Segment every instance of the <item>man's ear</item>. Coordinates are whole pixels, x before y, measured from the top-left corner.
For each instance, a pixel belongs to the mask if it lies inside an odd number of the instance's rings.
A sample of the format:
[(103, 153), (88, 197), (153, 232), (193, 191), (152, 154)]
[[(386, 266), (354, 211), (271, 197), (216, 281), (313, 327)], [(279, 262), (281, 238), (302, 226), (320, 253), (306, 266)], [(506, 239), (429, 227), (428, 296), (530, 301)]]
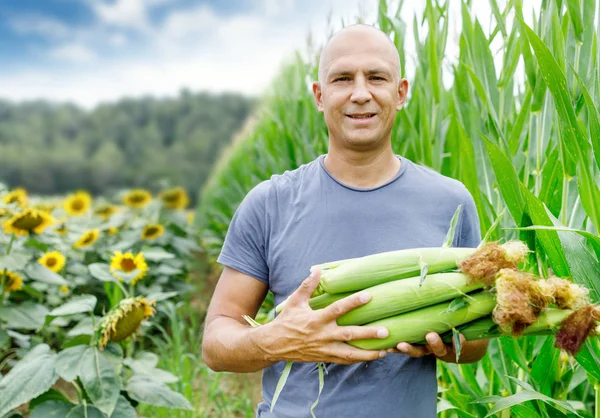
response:
[(398, 98), (396, 103), (396, 107), (397, 111), (401, 110), (406, 100), (409, 84), (407, 79), (403, 78), (404, 79), (401, 79), (398, 85)]
[(322, 94), (321, 87), (319, 82), (313, 82), (312, 87), (313, 95), (314, 95), (317, 108), (320, 112), (323, 112), (324, 110), (322, 98)]

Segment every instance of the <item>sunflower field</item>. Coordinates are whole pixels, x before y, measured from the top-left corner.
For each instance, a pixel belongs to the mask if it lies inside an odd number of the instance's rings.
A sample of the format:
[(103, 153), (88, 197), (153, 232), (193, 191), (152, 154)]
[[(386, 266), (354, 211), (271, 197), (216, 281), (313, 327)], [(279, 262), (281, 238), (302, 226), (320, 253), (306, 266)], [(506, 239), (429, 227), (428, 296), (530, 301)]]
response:
[(144, 189), (125, 190), (113, 199), (93, 199), (86, 191), (77, 191), (63, 198), (34, 198), (21, 188), (11, 190), (0, 185), (0, 373), (0, 417), (135, 417), (138, 404), (192, 411), (190, 400), (167, 385), (178, 382), (179, 377), (157, 366), (159, 359), (152, 338), (162, 335), (174, 305), (169, 301), (179, 299), (193, 288), (190, 281), (191, 261), (199, 249), (192, 227), (193, 213), (188, 209), (189, 199), (186, 190), (180, 187), (162, 190), (156, 197)]
[[(546, 278), (553, 274), (588, 288), (592, 302), (600, 303), (600, 7), (597, 0), (542, 0), (535, 11), (523, 0), (476, 2), (487, 5), (491, 15), (489, 27), (476, 18), (469, 0), (426, 0), (422, 16), (407, 22), (401, 13), (404, 2), (380, 0), (375, 25), (390, 36), (399, 51), (402, 75), (412, 68), (407, 104), (398, 114), (391, 138), (394, 152), (464, 183), (475, 200), (485, 241), (523, 240), (532, 252), (520, 268)], [(600, 338), (591, 338), (574, 358), (555, 348), (554, 336), (528, 336), (517, 339), (501, 337), (492, 339), (486, 356), (476, 364), (453, 364), (438, 362), (438, 414), (443, 417), (600, 417)], [(219, 253), (232, 216), (245, 195), (260, 182), (309, 162), (327, 151), (327, 127), (314, 102), (309, 82), (317, 79), (320, 46), (313, 41), (277, 76), (248, 132), (224, 153), (201, 195), (198, 217), (203, 246), (214, 262)], [(261, 324), (272, 310), (272, 298), (267, 298), (257, 319)], [(446, 48), (451, 41), (458, 45), (456, 61), (451, 59)], [(457, 33), (450, 33), (450, 22), (460, 21)], [(406, 46), (411, 43), (416, 46), (414, 54)]]

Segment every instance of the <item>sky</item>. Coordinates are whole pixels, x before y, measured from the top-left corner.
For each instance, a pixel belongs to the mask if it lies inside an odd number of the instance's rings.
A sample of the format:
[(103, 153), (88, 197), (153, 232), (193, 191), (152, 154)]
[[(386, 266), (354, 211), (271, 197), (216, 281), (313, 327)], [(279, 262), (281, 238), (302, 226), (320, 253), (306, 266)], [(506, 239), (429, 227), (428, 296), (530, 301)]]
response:
[[(304, 50), (309, 33), (318, 44), (324, 43), (330, 29), (340, 29), (342, 20), (350, 22), (361, 13), (371, 25), (375, 22), (378, 0), (0, 0), (0, 98), (15, 101), (41, 99), (63, 102), (70, 101), (87, 108), (126, 97), (154, 96), (160, 97), (177, 95), (181, 89), (216, 92), (233, 91), (249, 95), (261, 95), (284, 61), (291, 58), (296, 50)], [(403, 16), (410, 23), (414, 13), (422, 13), (425, 0), (404, 1)], [(489, 10), (479, 9), (476, 2), (475, 13), (489, 22)], [(449, 55), (457, 54), (457, 48), (448, 48)]]

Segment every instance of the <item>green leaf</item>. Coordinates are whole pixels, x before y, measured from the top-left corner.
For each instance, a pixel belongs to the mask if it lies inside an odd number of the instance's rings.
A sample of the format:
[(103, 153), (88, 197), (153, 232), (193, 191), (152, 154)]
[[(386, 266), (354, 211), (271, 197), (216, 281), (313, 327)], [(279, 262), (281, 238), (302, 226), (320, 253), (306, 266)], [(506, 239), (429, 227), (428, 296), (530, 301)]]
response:
[(480, 132), (492, 164), (493, 169), (498, 183), (499, 189), (513, 219), (518, 226), (522, 226), (522, 221), (525, 205), (523, 197), (520, 190), (518, 177), (513, 164), (509, 158), (498, 147), (482, 133)]
[(273, 397), (270, 409), (270, 412), (272, 412), (280, 394), (281, 393), (290, 374), (293, 363), (292, 361), (288, 361), (283, 369), (277, 384)]
[(0, 392), (2, 395), (0, 398), (0, 416), (4, 415), (15, 408), (46, 392), (58, 380), (59, 376), (55, 369), (56, 353), (52, 352), (47, 344), (41, 344), (36, 346), (26, 355), (0, 380)]
[(76, 314), (76, 313), (93, 312), (97, 302), (96, 296), (92, 295), (79, 295), (81, 296), (76, 296), (61, 306), (54, 309), (50, 312), (50, 315), (55, 316), (60, 316)]
[(468, 297), (460, 296), (451, 301), (447, 308), (444, 311), (444, 313), (452, 313), (458, 310), (465, 308), (469, 306), (469, 300), (466, 298)]
[(31, 257), (29, 254), (16, 253), (12, 253), (8, 255), (0, 255), (0, 270), (4, 270), (4, 269), (12, 271), (19, 271), (23, 269)]
[(111, 363), (102, 352), (95, 347), (87, 347), (81, 358), (79, 365), (79, 376), (88, 395), (98, 409), (104, 413), (110, 416), (114, 410), (120, 393), (121, 385), (119, 377), (116, 373)]
[(97, 408), (91, 405), (78, 405), (71, 410), (64, 418), (106, 418), (106, 416)]
[(105, 263), (93, 263), (88, 266), (89, 271), (92, 276), (97, 279), (104, 282), (117, 282), (118, 280), (111, 274), (109, 265)]
[(133, 407), (127, 400), (124, 396), (120, 395), (115, 410), (109, 418), (135, 418), (137, 417), (135, 409)]
[(594, 337), (592, 338), (588, 338), (578, 354), (575, 357), (578, 363), (591, 375), (600, 383), (600, 342), (599, 337)]
[(71, 347), (64, 350), (59, 353), (56, 362), (56, 371), (65, 381), (71, 382), (75, 380), (79, 373), (80, 365), (81, 360), (88, 347), (85, 345), (76, 345), (78, 346)]
[(126, 388), (129, 397), (139, 402), (151, 405), (177, 409), (193, 410), (193, 407), (185, 397), (179, 393), (173, 391), (163, 383), (148, 380), (147, 376), (133, 375), (128, 381)]
[(41, 395), (33, 399), (29, 403), (29, 408), (32, 409), (45, 402), (50, 401), (60, 401), (70, 403), (70, 400), (62, 393), (55, 389), (52, 388), (47, 391)]
[(521, 404), (528, 401), (536, 400), (540, 400), (551, 405), (556, 405), (578, 416), (580, 416), (568, 402), (555, 400), (538, 392), (529, 390), (524, 390), (515, 394), (501, 399), (493, 406), (485, 417), (486, 418), (495, 414), (514, 405)]
[(155, 248), (150, 248), (142, 250), (144, 258), (149, 261), (154, 261), (156, 262), (168, 259), (171, 259), (175, 257), (175, 255), (166, 251), (159, 247)]
[(56, 273), (50, 270), (44, 266), (38, 263), (33, 263), (28, 265), (25, 269), (25, 273), (30, 279), (54, 285), (68, 285), (68, 283), (63, 277)]
[(69, 412), (73, 409), (73, 404), (63, 401), (51, 400), (43, 403), (39, 405), (34, 408), (28, 418), (63, 418), (67, 416)]
[(43, 243), (38, 240), (34, 238), (30, 238), (24, 242), (22, 246), (29, 248), (34, 248), (39, 250), (43, 252), (45, 252), (51, 247), (49, 244)]
[(569, 16), (571, 20), (573, 28), (573, 32), (578, 43), (583, 43), (583, 33), (584, 29), (580, 7), (580, 0), (566, 0), (566, 4)]
[(541, 350), (535, 358), (531, 372), (531, 376), (535, 381), (539, 391), (545, 395), (552, 396), (552, 389), (557, 368), (560, 367), (560, 351), (554, 347), (554, 340), (553, 336), (548, 336)]
[(6, 320), (8, 329), (14, 329), (33, 330), (40, 329), (44, 324), (45, 318), (49, 311), (45, 306), (30, 301), (26, 301), (19, 305), (11, 305), (0, 307), (0, 319)]
[(456, 363), (460, 362), (459, 361), (462, 345), (460, 337), (460, 333), (457, 329), (453, 327), (452, 329), (453, 339), (453, 343), (456, 355)]
[(311, 406), (310, 411), (312, 418), (316, 418), (315, 414), (314, 413), (314, 408), (318, 405), (320, 397), (324, 384), (324, 377), (323, 368), (324, 366), (322, 362), (318, 362), (317, 364), (318, 368), (319, 380), (319, 385), (318, 394), (317, 398)]
[[(67, 336), (76, 336), (85, 334), (88, 335), (93, 335), (93, 321), (91, 316), (86, 316), (77, 323), (73, 328), (68, 331)], [(95, 316), (96, 322), (97, 324), (101, 317)]]
[(455, 232), (457, 224), (460, 214), (462, 208), (462, 204), (459, 204), (452, 218), (451, 217), (450, 225), (448, 230), (444, 241), (442, 247), (450, 247), (454, 241), (455, 236)]

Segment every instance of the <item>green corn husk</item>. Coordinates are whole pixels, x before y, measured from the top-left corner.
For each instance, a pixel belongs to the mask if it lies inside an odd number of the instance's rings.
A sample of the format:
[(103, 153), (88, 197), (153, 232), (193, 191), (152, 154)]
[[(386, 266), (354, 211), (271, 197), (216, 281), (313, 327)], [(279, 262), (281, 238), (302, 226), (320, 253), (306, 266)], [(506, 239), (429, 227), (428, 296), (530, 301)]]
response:
[(316, 267), (321, 268), (321, 279), (318, 287), (313, 296), (317, 296), (324, 293), (333, 294), (360, 290), (394, 280), (416, 276), (425, 268), (428, 273), (435, 273), (456, 268), (459, 262), (466, 259), (475, 252), (477, 248), (451, 247), (435, 247), (400, 250), (375, 254), (363, 257), (318, 265), (311, 267), (311, 271)]
[[(358, 325), (428, 306), (448, 300), (484, 287), (485, 283), (481, 281), (469, 284), (469, 277), (461, 273), (453, 272), (449, 273), (439, 273), (427, 275), (423, 281), (420, 276), (397, 280), (366, 288), (372, 299), (367, 304), (354, 309), (338, 318), (337, 323), (341, 325)], [(334, 294), (325, 293), (310, 299), (309, 304), (313, 310), (321, 309), (356, 292), (346, 292)], [(280, 313), (284, 308), (286, 301), (276, 306), (276, 312)]]
[(468, 322), (490, 315), (496, 304), (495, 295), (488, 291), (482, 291), (446, 302), (368, 323), (363, 326), (373, 326), (386, 327), (389, 332), (388, 338), (380, 339), (371, 339), (348, 341), (349, 344), (359, 348), (368, 350), (394, 348), (399, 342), (417, 343), (423, 341), (426, 334), (430, 332), (443, 333)]
[[(549, 335), (554, 333), (560, 326), (562, 322), (573, 312), (573, 310), (546, 308), (539, 316), (536, 322), (525, 328), (522, 335)], [(507, 332), (503, 332), (499, 326), (495, 323), (491, 317), (486, 317), (462, 325), (455, 328), (463, 335), (467, 341), (495, 338), (505, 336), (510, 336), (511, 334)], [(453, 334), (451, 330), (440, 335), (444, 343), (451, 343), (453, 338)], [(421, 340), (420, 344), (426, 344), (425, 340)]]

